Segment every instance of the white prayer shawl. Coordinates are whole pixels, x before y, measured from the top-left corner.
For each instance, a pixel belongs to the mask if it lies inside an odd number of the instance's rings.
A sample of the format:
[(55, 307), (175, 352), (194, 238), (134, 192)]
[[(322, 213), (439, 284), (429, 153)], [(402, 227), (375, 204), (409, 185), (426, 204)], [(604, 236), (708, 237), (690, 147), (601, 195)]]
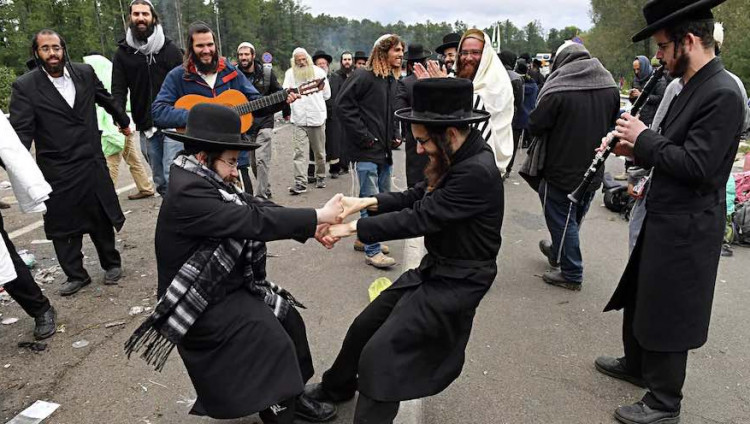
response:
[(5, 166), (15, 196), (18, 201), (20, 209), (25, 213), (46, 212), (46, 207), (44, 203), (48, 198), (52, 190), (42, 174), (30, 152), (24, 147), (5, 115), (0, 110), (0, 156)]
[[(35, 212), (45, 212), (46, 208), (43, 202), (48, 199), (51, 188), (42, 175), (37, 165), (27, 149), (23, 145), (2, 111), (0, 109), (0, 157), (5, 165), (12, 188), (21, 208), (24, 213)], [(6, 244), (3, 241), (0, 245), (0, 286), (17, 279), (17, 275)]]
[(481, 61), (473, 81), (475, 106), (490, 113), (489, 124), (480, 122), (477, 126), (495, 154), (496, 165), (500, 171), (504, 175), (514, 152), (513, 134), (511, 126), (514, 112), (512, 87), (509, 76), (497, 55), (493, 50), (487, 34), (483, 33), (485, 40)]

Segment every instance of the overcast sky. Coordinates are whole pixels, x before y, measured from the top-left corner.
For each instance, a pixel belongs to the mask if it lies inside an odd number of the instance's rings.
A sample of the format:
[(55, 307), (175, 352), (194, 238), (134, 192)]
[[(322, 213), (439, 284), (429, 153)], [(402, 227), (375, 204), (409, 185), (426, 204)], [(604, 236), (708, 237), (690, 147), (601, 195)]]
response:
[(586, 0), (450, 0), (353, 0), (348, 1), (334, 0), (302, 0), (303, 4), (309, 7), (313, 14), (324, 13), (335, 16), (342, 16), (352, 19), (361, 19), (365, 18), (383, 23), (394, 23), (400, 20), (406, 23), (424, 22), (429, 19), (434, 22), (444, 21), (451, 23), (460, 20), (480, 28), (488, 27), (493, 22), (509, 19), (517, 26), (522, 26), (533, 20), (539, 20), (545, 30), (573, 25), (583, 29), (589, 29), (592, 25), (589, 17), (590, 1)]

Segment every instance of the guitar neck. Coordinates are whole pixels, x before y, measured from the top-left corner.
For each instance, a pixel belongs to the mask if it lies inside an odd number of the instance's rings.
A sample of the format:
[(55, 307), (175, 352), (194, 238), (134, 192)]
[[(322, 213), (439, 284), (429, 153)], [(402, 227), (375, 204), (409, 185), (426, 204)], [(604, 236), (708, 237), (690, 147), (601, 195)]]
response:
[(286, 101), (289, 90), (285, 89), (280, 91), (279, 91), (252, 101), (235, 106), (234, 109), (241, 115), (249, 114), (261, 109), (281, 103)]

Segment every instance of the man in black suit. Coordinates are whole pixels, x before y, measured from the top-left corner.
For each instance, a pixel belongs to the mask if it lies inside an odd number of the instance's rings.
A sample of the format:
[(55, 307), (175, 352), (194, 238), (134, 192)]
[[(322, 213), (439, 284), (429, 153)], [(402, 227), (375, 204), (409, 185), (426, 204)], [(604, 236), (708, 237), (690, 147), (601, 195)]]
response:
[(702, 346), (707, 339), (725, 219), (725, 186), (737, 151), (744, 118), (744, 105), (739, 87), (715, 55), (714, 24), (711, 8), (725, 0), (696, 0), (686, 1), (652, 0), (643, 7), (648, 26), (632, 38), (635, 43), (652, 36), (658, 48), (657, 57), (663, 62), (672, 77), (681, 79), (684, 88), (672, 103), (661, 125), (661, 133), (649, 129), (637, 118), (625, 113), (618, 121), (614, 135), (621, 139), (614, 152), (619, 155), (633, 157), (636, 165), (653, 170), (644, 223), (619, 285), (605, 310), (624, 309), (623, 335), (624, 357), (600, 357), (595, 361), (596, 368), (603, 373), (649, 389), (640, 402), (618, 408), (614, 416), (621, 422), (642, 424), (679, 422), (683, 386), (686, 375), (688, 351)]
[(37, 163), (53, 190), (46, 204), (48, 210), (44, 217), (46, 237), (52, 240), (60, 264), (67, 278), (60, 291), (63, 296), (72, 295), (92, 281), (83, 266), (82, 234), (89, 234), (96, 248), (101, 266), (105, 271), (104, 284), (116, 284), (122, 275), (120, 254), (116, 249), (113, 227), (119, 231), (125, 221), (102, 151), (95, 106), (99, 105), (112, 115), (124, 135), (130, 135), (130, 119), (98, 79), (91, 66), (70, 62), (63, 38), (53, 31), (45, 29), (36, 34), (32, 42), (32, 54), (37, 63), (36, 69), (28, 71), (13, 83), (10, 104), (10, 121), (23, 144), (28, 148), (35, 142)]

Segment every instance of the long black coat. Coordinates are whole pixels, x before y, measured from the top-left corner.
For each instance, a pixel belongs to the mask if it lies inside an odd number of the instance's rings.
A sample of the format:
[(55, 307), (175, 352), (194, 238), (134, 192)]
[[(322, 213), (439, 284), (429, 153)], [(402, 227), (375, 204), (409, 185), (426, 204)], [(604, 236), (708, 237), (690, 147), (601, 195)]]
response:
[(378, 401), (398, 401), (429, 396), (440, 392), (460, 375), (476, 309), (493, 282), (497, 272), (496, 259), (501, 243), (501, 231), (504, 209), (504, 197), (501, 176), (495, 164), (494, 154), (476, 129), (455, 154), (449, 171), (433, 192), (426, 192), (424, 182), (403, 193), (384, 193), (377, 195), (379, 215), (362, 219), (358, 223), (358, 237), (365, 243), (424, 236), (427, 253), (419, 267), (403, 274), (388, 290), (408, 290), (390, 315), (365, 346), (360, 357), (358, 390)]
[[(190, 329), (181, 342), (178, 349), (198, 396), (192, 413), (222, 419), (243, 417), (265, 409), (272, 405), (302, 393), (304, 382), (312, 374), (302, 375), (293, 342), (271, 310), (262, 300), (249, 294), (242, 282), (243, 264), (240, 260), (222, 285), (225, 291), (223, 298), (207, 308)], [(163, 296), (178, 270), (207, 238), (231, 238), (267, 241), (291, 238), (303, 241), (314, 235), (316, 227), (316, 212), (312, 209), (290, 209), (278, 207), (271, 202), (248, 197), (249, 204), (243, 206), (224, 202), (215, 188), (202, 178), (173, 165), (170, 172), (168, 195), (161, 208), (157, 222), (155, 238), (155, 249), (158, 271), (158, 297)]]
[[(407, 185), (409, 189), (425, 179), (424, 170), (430, 160), (427, 155), (417, 155), (416, 142), (411, 131), (411, 124), (402, 121), (401, 126), (401, 135), (405, 144)], [(416, 75), (412, 74), (402, 79), (398, 82), (394, 107), (395, 111), (412, 106), (413, 87), (417, 80)]]
[(662, 136), (651, 130), (644, 131), (635, 143), (635, 163), (645, 168), (653, 168), (653, 176), (647, 202), (647, 213), (640, 235), (621, 280), (605, 311), (635, 306), (634, 333), (639, 343), (648, 350), (669, 352), (689, 350), (702, 346), (707, 339), (721, 244), (724, 232), (726, 211), (725, 187), (737, 149), (744, 116), (744, 106), (738, 85), (724, 70), (722, 62), (717, 58), (702, 68), (686, 85), (671, 107), (662, 125)]
[(22, 142), (28, 148), (35, 142), (37, 163), (53, 190), (46, 204), (48, 210), (44, 217), (46, 237), (50, 239), (64, 238), (93, 231), (91, 217), (99, 214), (100, 204), (111, 224), (119, 231), (125, 220), (103, 155), (95, 105), (101, 105), (121, 127), (129, 126), (130, 121), (126, 113), (118, 106), (97, 77), (92, 67), (86, 64), (72, 64), (73, 71), (71, 75), (76, 89), (74, 108), (71, 108), (41, 69), (28, 71), (13, 83), (10, 105), (10, 121)]
[(336, 98), (340, 92), (346, 78), (337, 72), (332, 72), (328, 79), (331, 91), (331, 97), (325, 102), (327, 111), (326, 128), (326, 156), (328, 161), (337, 160), (341, 158), (341, 148), (343, 141), (343, 130), (339, 119), (335, 113), (335, 108)]

